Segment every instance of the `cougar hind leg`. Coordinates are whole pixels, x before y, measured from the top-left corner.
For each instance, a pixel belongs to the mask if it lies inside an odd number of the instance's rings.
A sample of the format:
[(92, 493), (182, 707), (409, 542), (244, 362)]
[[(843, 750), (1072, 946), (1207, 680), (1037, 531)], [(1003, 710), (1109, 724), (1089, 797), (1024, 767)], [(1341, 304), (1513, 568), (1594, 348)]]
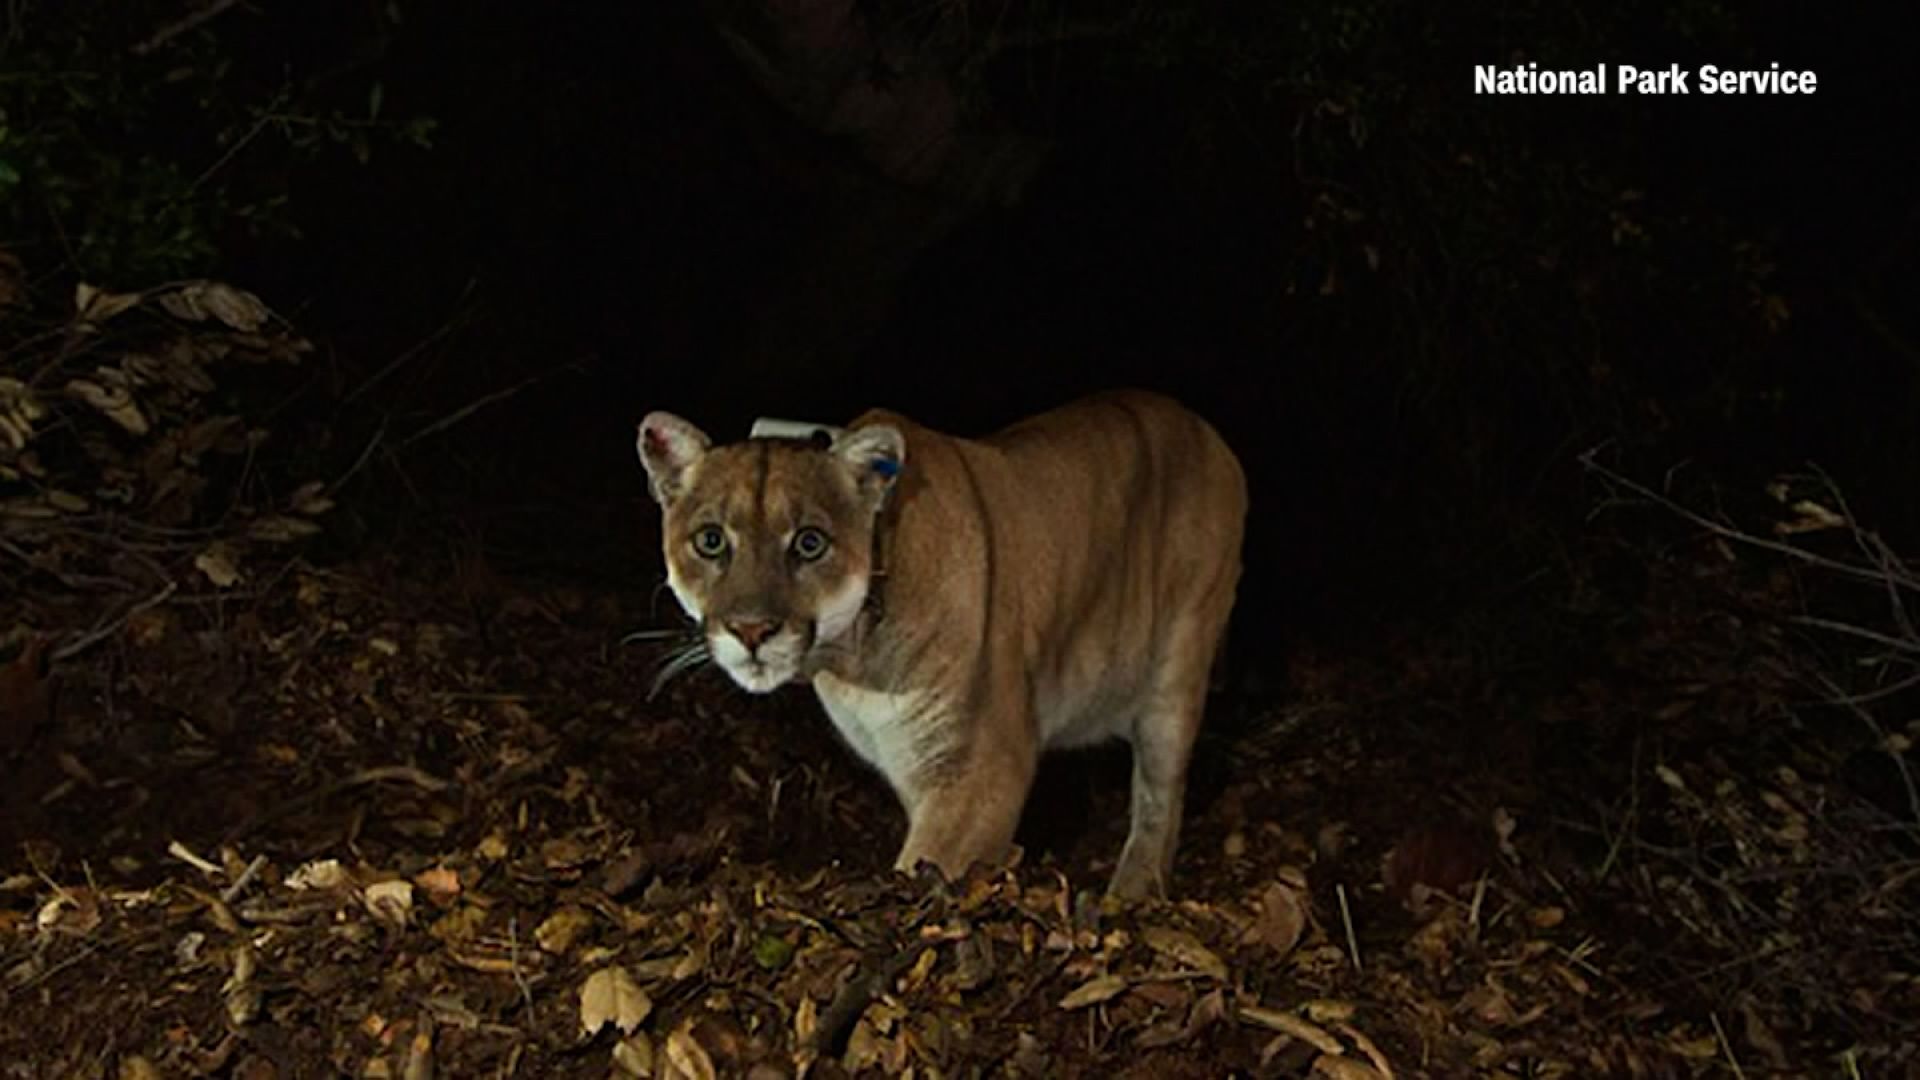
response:
[(1140, 710), (1130, 737), (1133, 759), (1129, 834), (1109, 886), (1109, 893), (1123, 897), (1165, 896), (1180, 831), (1189, 761), (1202, 716), (1225, 611), (1217, 613), (1210, 609), (1175, 619), (1146, 705)]

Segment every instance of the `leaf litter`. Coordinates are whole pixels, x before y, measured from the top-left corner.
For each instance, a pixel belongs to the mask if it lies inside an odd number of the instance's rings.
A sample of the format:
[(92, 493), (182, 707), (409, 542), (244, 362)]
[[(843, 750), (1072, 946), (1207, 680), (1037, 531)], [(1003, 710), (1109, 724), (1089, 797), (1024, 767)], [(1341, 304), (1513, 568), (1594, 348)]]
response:
[[(643, 699), (659, 649), (617, 647), (651, 607), (647, 589), (592, 592), (420, 544), (321, 568), (298, 553), (336, 505), (330, 484), (308, 479), (163, 553), (197, 602), (184, 605), (114, 559), (115, 543), (70, 522), (122, 486), (191, 520), (206, 498), (204, 456), (248, 454), (260, 439), (202, 399), (230, 363), (297, 360), (263, 304), (236, 290), (195, 282), (164, 294), (77, 295), (74, 309), (102, 350), (147, 302), (206, 337), (147, 341), (62, 374), (87, 385), (66, 398), (0, 382), (5, 468), (30, 477), (50, 411), (83, 409), (146, 446), (88, 462), (89, 478), (9, 503), (9, 532), (47, 579), (0, 641), (0, 1059), (46, 1075), (179, 1076), (1274, 1076), (1900, 1075), (1920, 1066), (1911, 746), (1920, 733), (1900, 711), (1848, 713), (1860, 734), (1849, 744), (1800, 719), (1818, 678), (1879, 679), (1824, 699), (1842, 703), (1899, 690), (1907, 654), (1890, 648), (1831, 676), (1793, 635), (1806, 583), (1726, 544), (1654, 543), (1596, 529), (1547, 601), (1469, 625), (1511, 624), (1510, 639), (1467, 645), (1458, 625), (1407, 625), (1375, 653), (1274, 656), (1286, 690), (1239, 724), (1217, 711), (1197, 757), (1220, 778), (1191, 798), (1172, 900), (1126, 905), (1096, 895), (1124, 835), (1125, 769), (1043, 772), (1044, 797), (1087, 791), (1086, 825), (1067, 837), (1031, 836), (1017, 865), (948, 883), (889, 874), (900, 817), (881, 783), (856, 766), (803, 695), (753, 700), (696, 671)], [(1846, 530), (1837, 499), (1817, 493), (1785, 500), (1785, 536), (1812, 542)], [(154, 599), (102, 616), (86, 583), (111, 574)]]

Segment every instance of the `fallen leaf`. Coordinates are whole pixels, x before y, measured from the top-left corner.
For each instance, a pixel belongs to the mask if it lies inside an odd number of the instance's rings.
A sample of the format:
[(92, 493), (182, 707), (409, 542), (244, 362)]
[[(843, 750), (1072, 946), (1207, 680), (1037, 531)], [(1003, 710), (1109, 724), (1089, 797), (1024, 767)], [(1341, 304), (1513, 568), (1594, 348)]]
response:
[(66, 384), (68, 394), (79, 398), (105, 415), (129, 433), (137, 436), (146, 434), (150, 429), (149, 423), (128, 391), (122, 387), (108, 387), (89, 380), (75, 379)]
[(132, 1055), (122, 1059), (117, 1070), (118, 1080), (161, 1080), (163, 1075), (153, 1063), (143, 1056)]
[(194, 565), (218, 588), (230, 588), (241, 580), (242, 575), (235, 563), (232, 549), (223, 542), (215, 542), (195, 556)]
[(580, 991), (580, 1017), (584, 1034), (590, 1037), (611, 1021), (623, 1035), (630, 1035), (652, 1012), (652, 1002), (623, 965), (610, 965), (597, 970), (585, 980)]
[(685, 1021), (667, 1037), (666, 1054), (670, 1062), (682, 1073), (693, 1080), (714, 1080), (717, 1076), (713, 1062), (707, 1052), (694, 1037), (691, 1030), (692, 1020)]
[(1141, 939), (1154, 951), (1186, 967), (1224, 982), (1228, 977), (1228, 970), (1224, 962), (1189, 932), (1161, 927), (1149, 927), (1141, 932)]
[(437, 902), (444, 902), (458, 895), (462, 889), (458, 872), (451, 868), (441, 866), (427, 869), (416, 875), (414, 879), (415, 884), (425, 891)]
[(1223, 989), (1217, 988), (1198, 1000), (1187, 1013), (1184, 1022), (1176, 1024), (1170, 1021), (1155, 1025), (1143, 1031), (1135, 1040), (1135, 1045), (1143, 1050), (1190, 1041), (1224, 1017), (1227, 1011)]
[(543, 951), (556, 955), (563, 955), (571, 949), (581, 933), (592, 925), (591, 913), (577, 906), (569, 906), (559, 909), (542, 922), (535, 930), (535, 941)]
[(623, 1075), (637, 1077), (650, 1077), (654, 1076), (656, 1055), (652, 1041), (644, 1032), (635, 1032), (621, 1040), (612, 1050), (612, 1060), (615, 1067)]
[(62, 889), (37, 910), (35, 917), (36, 926), (41, 930), (53, 931), (78, 937), (88, 935), (100, 926), (102, 920), (99, 897), (90, 889)]
[(137, 305), (141, 299), (141, 294), (114, 294), (84, 282), (76, 285), (74, 303), (76, 312), (82, 320), (94, 323), (102, 323)]
[(350, 879), (341, 863), (335, 859), (322, 859), (303, 864), (289, 875), (285, 883), (288, 888), (296, 890), (329, 890), (339, 888), (349, 883)]
[(413, 905), (414, 884), (403, 879), (390, 879), (368, 885), (364, 891), (365, 905), (374, 916), (397, 926), (404, 926), (409, 920)]
[(283, 515), (273, 515), (255, 520), (249, 525), (248, 536), (266, 542), (289, 542), (317, 534), (320, 530), (320, 526), (302, 518)]
[(794, 945), (785, 938), (777, 935), (768, 934), (760, 937), (755, 943), (753, 950), (753, 956), (757, 965), (767, 972), (775, 972), (786, 966), (794, 951)]
[(297, 513), (309, 516), (316, 516), (331, 510), (335, 503), (325, 496), (326, 482), (316, 480), (307, 482), (295, 490), (288, 500), (289, 507)]
[(1381, 1073), (1370, 1065), (1356, 1059), (1332, 1054), (1324, 1054), (1315, 1060), (1311, 1074), (1324, 1076), (1337, 1080), (1384, 1080)]
[(217, 282), (209, 282), (201, 285), (200, 305), (222, 323), (233, 329), (248, 333), (258, 330), (267, 320), (269, 314), (265, 305), (252, 293)]
[(1273, 1031), (1292, 1036), (1308, 1043), (1326, 1055), (1341, 1055), (1345, 1050), (1334, 1036), (1319, 1026), (1290, 1013), (1255, 1005), (1241, 1005), (1237, 1012), (1238, 1017), (1244, 1022)]
[(1080, 1009), (1110, 1000), (1125, 990), (1129, 984), (1124, 977), (1112, 973), (1093, 978), (1067, 994), (1058, 1003), (1060, 1008), (1070, 1010)]
[(1677, 1032), (1666, 1039), (1667, 1049), (1684, 1058), (1703, 1061), (1720, 1057), (1721, 1051), (1718, 1037), (1711, 1033), (1704, 1034), (1695, 1038), (1689, 1039)]
[(1308, 1019), (1316, 1023), (1327, 1024), (1348, 1021), (1355, 1017), (1356, 1009), (1352, 1003), (1344, 1000), (1322, 998), (1309, 1000), (1301, 1006), (1301, 1010)]
[(202, 281), (189, 284), (159, 297), (162, 308), (183, 321), (200, 322), (213, 317), (233, 329), (248, 333), (258, 330), (267, 320), (268, 312), (264, 304), (253, 294), (218, 282)]
[(1293, 952), (1304, 932), (1307, 919), (1306, 908), (1299, 891), (1277, 881), (1270, 884), (1261, 896), (1259, 916), (1251, 930), (1253, 937), (1273, 950), (1279, 957)]

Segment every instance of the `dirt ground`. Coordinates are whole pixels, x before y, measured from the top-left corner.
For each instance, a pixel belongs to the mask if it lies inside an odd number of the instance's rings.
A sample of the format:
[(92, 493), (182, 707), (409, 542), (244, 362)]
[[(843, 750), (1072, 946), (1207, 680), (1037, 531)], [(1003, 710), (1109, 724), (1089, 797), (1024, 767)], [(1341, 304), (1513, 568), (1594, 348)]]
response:
[[(645, 697), (660, 647), (624, 639), (655, 616), (652, 551), (599, 576), (517, 571), (505, 559), (425, 545), (323, 566), (298, 560), (235, 589), (124, 606), (96, 642), (56, 666), (27, 638), (0, 672), (0, 1073), (8, 1077), (967, 1076), (1918, 1076), (1920, 852), (1898, 730), (1878, 734), (1809, 690), (1835, 663), (1789, 622), (1806, 606), (1805, 583), (1778, 560), (1686, 535), (1660, 548), (1594, 532), (1520, 588), (1454, 616), (1389, 628), (1357, 645), (1275, 644), (1264, 654), (1267, 694), (1218, 699), (1201, 745), (1172, 901), (1117, 906), (1097, 894), (1125, 833), (1125, 752), (1050, 760), (1029, 813), (1018, 866), (956, 883), (909, 881), (886, 872), (904, 822), (882, 782), (851, 758), (803, 691), (752, 699), (707, 669)], [(17, 619), (48, 631), (83, 624), (75, 601), (41, 590)]]

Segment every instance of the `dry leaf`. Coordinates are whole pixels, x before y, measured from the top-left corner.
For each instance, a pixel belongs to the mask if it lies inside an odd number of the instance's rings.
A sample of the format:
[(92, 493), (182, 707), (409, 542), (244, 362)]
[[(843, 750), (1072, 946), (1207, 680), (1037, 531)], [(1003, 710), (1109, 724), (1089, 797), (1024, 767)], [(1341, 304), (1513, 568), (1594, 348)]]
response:
[(458, 895), (462, 889), (458, 872), (450, 867), (439, 866), (427, 869), (416, 875), (414, 879), (415, 884), (428, 893), (435, 901), (446, 901)]
[(655, 1051), (651, 1039), (643, 1032), (636, 1032), (620, 1041), (612, 1050), (612, 1060), (615, 1067), (623, 1075), (638, 1077), (652, 1077), (655, 1071)]
[(1349, 1021), (1356, 1015), (1356, 1008), (1352, 1003), (1344, 1000), (1319, 998), (1307, 1001), (1301, 1006), (1301, 1010), (1308, 1019), (1316, 1023), (1327, 1024)]
[(309, 862), (295, 869), (284, 882), (288, 888), (296, 890), (333, 890), (348, 884), (350, 880), (343, 866), (335, 859), (323, 859)]
[(1790, 508), (1796, 515), (1794, 520), (1774, 523), (1774, 534), (1783, 536), (1843, 527), (1847, 525), (1847, 519), (1813, 500), (1798, 500)]
[(1141, 938), (1155, 952), (1177, 963), (1221, 981), (1228, 979), (1228, 970), (1223, 961), (1191, 934), (1181, 930), (1161, 927), (1149, 927), (1142, 931)]
[(803, 996), (795, 1008), (793, 1020), (794, 1040), (797, 1046), (811, 1046), (815, 1040), (818, 1023), (818, 1005), (811, 996)]
[(1332, 1054), (1324, 1054), (1315, 1060), (1312, 1070), (1312, 1075), (1326, 1076), (1335, 1080), (1383, 1080), (1382, 1074), (1370, 1065), (1356, 1059)]
[(333, 508), (334, 502), (325, 496), (326, 482), (317, 480), (307, 482), (296, 489), (289, 499), (289, 507), (297, 513), (309, 516), (317, 516), (326, 512)]
[(1307, 914), (1300, 892), (1277, 880), (1270, 884), (1262, 895), (1260, 903), (1260, 915), (1252, 930), (1254, 936), (1282, 957), (1288, 954), (1297, 946), (1306, 926)]
[(592, 924), (592, 915), (578, 906), (568, 906), (556, 911), (541, 923), (535, 930), (535, 941), (542, 950), (554, 955), (562, 955), (571, 949), (581, 933)]
[(85, 282), (76, 285), (74, 304), (76, 312), (82, 320), (94, 323), (102, 323), (135, 306), (142, 300), (140, 294), (113, 294)]
[(265, 324), (269, 314), (265, 306), (254, 294), (216, 282), (203, 281), (190, 284), (160, 297), (161, 307), (182, 321), (199, 322), (211, 317), (238, 331), (251, 334)]
[(117, 1072), (118, 1080), (162, 1080), (163, 1075), (155, 1065), (146, 1058), (138, 1055), (132, 1055), (121, 1059)]
[(1309, 1043), (1324, 1054), (1338, 1055), (1343, 1053), (1343, 1047), (1335, 1037), (1317, 1025), (1290, 1013), (1254, 1005), (1241, 1005), (1236, 1013), (1242, 1021), (1273, 1031), (1289, 1035)]
[(223, 542), (215, 542), (199, 553), (194, 560), (195, 567), (203, 573), (213, 585), (219, 588), (229, 588), (241, 581), (242, 575), (235, 563), (232, 549)]
[(149, 432), (149, 423), (125, 387), (109, 387), (90, 380), (72, 379), (65, 388), (69, 394), (79, 398), (111, 419), (129, 433), (138, 436)]
[(651, 1014), (652, 1002), (624, 966), (610, 965), (595, 972), (585, 980), (580, 991), (580, 1018), (584, 1034), (590, 1037), (611, 1021), (623, 1035), (630, 1035)]
[(319, 526), (302, 518), (280, 515), (273, 515), (255, 520), (249, 527), (249, 537), (266, 542), (288, 542), (316, 534), (320, 531)]
[(1217, 988), (1193, 1004), (1182, 1023), (1166, 1022), (1149, 1027), (1135, 1039), (1135, 1045), (1143, 1050), (1189, 1041), (1223, 1018), (1227, 1011), (1223, 989)]
[(414, 884), (403, 879), (392, 879), (369, 884), (364, 891), (365, 905), (374, 916), (397, 926), (403, 926), (408, 922), (413, 905)]
[(1711, 1033), (1704, 1034), (1696, 1038), (1688, 1039), (1677, 1031), (1666, 1039), (1667, 1048), (1672, 1052), (1684, 1058), (1701, 1061), (1717, 1058), (1721, 1056), (1720, 1044), (1717, 1036)]
[(1125, 990), (1129, 984), (1124, 977), (1112, 973), (1093, 978), (1065, 995), (1058, 1003), (1061, 1009), (1075, 1010), (1110, 1000)]
[(692, 1020), (685, 1021), (668, 1036), (665, 1049), (668, 1060), (682, 1073), (693, 1080), (716, 1080), (717, 1073), (710, 1057), (691, 1032)]
[(255, 332), (266, 323), (269, 314), (267, 308), (254, 294), (217, 282), (208, 282), (197, 287), (202, 291), (198, 301), (204, 309), (228, 327), (246, 333)]

